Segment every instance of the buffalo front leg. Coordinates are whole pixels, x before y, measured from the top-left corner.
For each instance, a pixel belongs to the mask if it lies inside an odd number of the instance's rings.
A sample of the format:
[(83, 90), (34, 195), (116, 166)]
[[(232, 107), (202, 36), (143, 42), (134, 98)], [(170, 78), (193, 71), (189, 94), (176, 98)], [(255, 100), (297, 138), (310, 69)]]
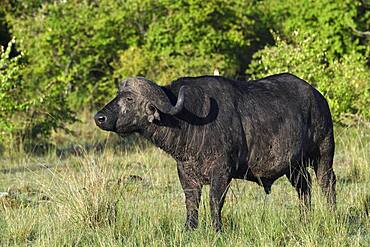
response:
[(228, 175), (214, 173), (211, 178), (210, 191), (210, 203), (212, 222), (214, 228), (217, 232), (221, 230), (222, 226), (221, 213), (222, 209), (229, 186), (231, 180)]
[(191, 168), (192, 166), (185, 163), (178, 163), (178, 173), (179, 177), (185, 196), (185, 201), (187, 213), (186, 217), (186, 221), (185, 225), (186, 229), (191, 230), (197, 228), (198, 224), (198, 214), (199, 204), (201, 199), (201, 195), (202, 185), (197, 179), (195, 175), (190, 171), (194, 171)]

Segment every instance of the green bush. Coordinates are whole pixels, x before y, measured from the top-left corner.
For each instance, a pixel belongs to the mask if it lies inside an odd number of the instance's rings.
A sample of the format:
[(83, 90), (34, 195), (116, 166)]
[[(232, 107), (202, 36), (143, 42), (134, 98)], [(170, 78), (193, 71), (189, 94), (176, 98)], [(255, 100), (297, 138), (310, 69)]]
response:
[(252, 6), (253, 1), (235, 0), (229, 1), (223, 0), (209, 1), (196, 0), (192, 1), (144, 0), (114, 1), (110, 0), (92, 1), (50, 1), (33, 0), (31, 4), (12, 2), (7, 8), (15, 11), (8, 10), (7, 18), (12, 28), (12, 32), (20, 41), (19, 47), (27, 56), (29, 64), (24, 73), (25, 79), (37, 87), (48, 85), (49, 81), (56, 81), (63, 88), (70, 106), (74, 108), (105, 103), (106, 99), (114, 94), (118, 83), (125, 76), (144, 75), (163, 84), (182, 76), (190, 75), (211, 74), (216, 66), (226, 75), (234, 77), (243, 73), (250, 60), (252, 52), (262, 45), (264, 41), (257, 43), (257, 38), (267, 32), (257, 32), (259, 24), (255, 17), (257, 14)]
[(54, 82), (50, 82), (45, 88), (36, 89), (24, 79), (24, 71), (27, 67), (24, 55), (22, 53), (12, 58), (10, 55), (15, 43), (14, 38), (8, 45), (5, 51), (1, 50), (0, 67), (0, 142), (6, 141), (10, 144), (12, 141), (28, 143), (26, 142), (33, 139), (33, 143), (44, 140), (44, 138), (50, 134), (51, 130), (61, 128), (74, 119), (72, 112), (66, 106), (65, 99), (61, 93), (61, 87)]
[(152, 13), (152, 19), (145, 29), (143, 39), (129, 48), (121, 51), (119, 61), (115, 63), (116, 75), (123, 77), (130, 75), (144, 75), (163, 84), (182, 76), (190, 76), (208, 74), (212, 74), (215, 67), (219, 68), (223, 75), (234, 77), (239, 75), (246, 68), (250, 53), (257, 46), (256, 42), (257, 30), (258, 23), (251, 17), (257, 15), (253, 9), (252, 1), (242, 1), (238, 0), (228, 1), (209, 1), (195, 0), (193, 1), (157, 1), (156, 8)]
[(12, 58), (10, 55), (15, 43), (14, 38), (8, 45), (5, 51), (1, 50), (0, 67), (0, 137), (0, 141), (28, 141), (32, 140), (33, 143), (43, 140), (54, 129), (63, 128), (65, 124), (75, 120), (72, 112), (68, 109), (62, 92), (63, 88), (56, 82), (51, 81), (42, 88), (37, 88), (24, 79), (24, 72), (27, 68), (25, 57), (22, 53)]
[(18, 124), (12, 120), (15, 113), (20, 111), (26, 108), (28, 102), (23, 99), (21, 90), (24, 86), (24, 82), (21, 78), (22, 60), (22, 54), (11, 58), (10, 55), (12, 48), (14, 44), (14, 40), (12, 40), (7, 47), (5, 51), (3, 47), (0, 47), (0, 106), (0, 142), (10, 137), (12, 132), (17, 128)]
[[(29, 65), (24, 71), (24, 78), (35, 88), (31, 90), (36, 91), (41, 88), (48, 88), (50, 83), (61, 95), (61, 96), (70, 109), (84, 106), (96, 102), (101, 94), (106, 95), (112, 88), (110, 77), (112, 57), (117, 50), (126, 46), (125, 41), (127, 37), (123, 31), (125, 27), (125, 16), (117, 16), (117, 7), (114, 1), (104, 1), (100, 4), (88, 3), (88, 1), (77, 1), (53, 2), (41, 1), (42, 3), (28, 11), (12, 13), (8, 12), (7, 16), (12, 28), (12, 34), (19, 39), (19, 49), (23, 51), (27, 57)], [(22, 2), (14, 8), (22, 9)]]
[(353, 52), (345, 55), (341, 58), (328, 62), (325, 51), (317, 50), (313, 44), (318, 41), (314, 34), (302, 40), (299, 35), (291, 36), (296, 39), (290, 43), (283, 40), (276, 35), (276, 44), (260, 51), (255, 54), (255, 59), (252, 63), (248, 72), (252, 74), (254, 78), (258, 78), (277, 73), (289, 72), (298, 76), (308, 81), (326, 96), (330, 106), (333, 117), (335, 121), (344, 123), (344, 120), (351, 115), (359, 115), (367, 119), (370, 117), (370, 85), (369, 80), (370, 76), (370, 72), (367, 66), (365, 57), (358, 53)]
[(292, 0), (284, 1), (273, 0), (264, 2), (259, 8), (265, 15), (265, 21), (270, 21), (270, 27), (275, 33), (273, 46), (268, 46), (254, 54), (254, 58), (247, 71), (254, 78), (277, 73), (288, 72), (295, 74), (316, 86), (328, 99), (335, 121), (346, 124), (349, 117), (358, 116), (368, 121), (370, 117), (370, 72), (367, 62), (370, 52), (370, 39), (363, 35), (359, 35), (358, 29), (370, 28), (369, 14), (363, 11), (366, 9), (365, 2), (359, 1), (332, 1), (328, 0), (318, 1)]
[(358, 37), (354, 30), (358, 28), (362, 29), (366, 23), (369, 25), (369, 13), (362, 13), (361, 10), (365, 5), (365, 1), (357, 0), (340, 0), (336, 1), (328, 0), (317, 1), (297, 0), (288, 0), (284, 1), (275, 0), (263, 1), (263, 4), (259, 7), (265, 15), (265, 22), (269, 22), (271, 29), (280, 34), (282, 39), (291, 42), (298, 39), (303, 40), (310, 36), (315, 36), (315, 42), (310, 45), (318, 51), (325, 52), (326, 59), (330, 62), (343, 56), (353, 51), (359, 52), (363, 52), (366, 47), (360, 44), (364, 42), (365, 37)]

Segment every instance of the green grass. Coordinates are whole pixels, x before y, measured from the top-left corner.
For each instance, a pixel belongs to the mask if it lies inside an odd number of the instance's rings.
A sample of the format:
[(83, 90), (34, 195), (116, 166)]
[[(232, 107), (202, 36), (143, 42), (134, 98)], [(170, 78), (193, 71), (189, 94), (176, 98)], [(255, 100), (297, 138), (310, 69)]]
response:
[[(369, 211), (370, 197), (370, 130), (364, 127), (336, 128), (336, 143), (335, 170), (338, 178), (337, 187), (338, 208), (334, 214), (329, 211), (324, 198), (314, 179), (313, 188), (313, 208), (306, 221), (300, 220), (298, 199), (294, 189), (284, 177), (280, 179), (272, 186), (272, 194), (265, 200), (264, 189), (251, 182), (243, 181), (233, 181), (223, 211), (224, 231), (216, 234), (211, 227), (208, 200), (208, 187), (204, 188), (200, 212), (200, 224), (198, 229), (193, 232), (184, 231), (185, 208), (182, 190), (177, 177), (176, 164), (167, 154), (143, 141), (132, 141), (120, 142), (112, 135), (108, 136), (108, 142), (101, 142), (97, 145), (85, 145), (90, 140), (96, 140), (95, 144), (107, 137), (104, 133), (93, 128), (84, 127), (73, 138), (58, 134), (53, 135), (54, 145), (61, 149), (41, 155), (17, 153), (1, 158), (0, 167), (0, 191), (8, 192), (8, 196), (0, 198), (0, 246), (7, 246), (170, 246), (370, 246), (370, 219), (366, 212)], [(52, 168), (40, 169), (42, 165), (48, 165)], [(70, 148), (72, 144), (79, 145), (78, 148)]]

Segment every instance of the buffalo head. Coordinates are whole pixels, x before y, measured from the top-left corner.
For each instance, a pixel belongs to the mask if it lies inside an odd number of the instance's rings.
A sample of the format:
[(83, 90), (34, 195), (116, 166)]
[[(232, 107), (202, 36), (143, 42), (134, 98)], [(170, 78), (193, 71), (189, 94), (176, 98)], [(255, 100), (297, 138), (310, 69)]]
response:
[(95, 115), (95, 122), (97, 126), (104, 130), (111, 131), (121, 134), (128, 134), (139, 131), (150, 124), (160, 120), (161, 114), (176, 115), (184, 108), (184, 99), (185, 85), (180, 88), (176, 105), (172, 105), (168, 97), (161, 87), (151, 81), (144, 78), (126, 78), (123, 82), (116, 97)]

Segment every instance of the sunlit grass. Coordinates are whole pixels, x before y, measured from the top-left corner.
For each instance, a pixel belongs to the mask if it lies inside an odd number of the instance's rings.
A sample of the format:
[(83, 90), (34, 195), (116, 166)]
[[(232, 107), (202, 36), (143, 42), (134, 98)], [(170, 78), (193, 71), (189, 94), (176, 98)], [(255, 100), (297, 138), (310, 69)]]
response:
[[(335, 170), (337, 174), (338, 209), (334, 214), (329, 211), (324, 198), (314, 178), (313, 189), (313, 209), (306, 220), (300, 220), (298, 199), (294, 189), (285, 178), (280, 178), (272, 188), (272, 194), (266, 198), (262, 188), (251, 182), (233, 181), (223, 211), (224, 231), (220, 234), (213, 231), (210, 222), (208, 199), (208, 187), (204, 188), (200, 211), (200, 228), (191, 233), (184, 230), (185, 209), (183, 193), (177, 177), (176, 164), (168, 155), (156, 148), (143, 142), (133, 145), (119, 144), (116, 138), (110, 137), (108, 142), (103, 142), (103, 148), (84, 149), (84, 140), (79, 139), (82, 152), (67, 154), (60, 158), (53, 152), (40, 156), (23, 154), (12, 158), (3, 158), (0, 168), (23, 167), (27, 168), (0, 175), (0, 190), (9, 194), (0, 199), (0, 242), (2, 246), (20, 245), (47, 246), (251, 246), (370, 246), (370, 219), (367, 215), (370, 201), (370, 130), (362, 128), (336, 129), (336, 143)], [(36, 165), (44, 164), (53, 167), (48, 169), (32, 168)], [(93, 137), (92, 140), (102, 140), (101, 136)]]

